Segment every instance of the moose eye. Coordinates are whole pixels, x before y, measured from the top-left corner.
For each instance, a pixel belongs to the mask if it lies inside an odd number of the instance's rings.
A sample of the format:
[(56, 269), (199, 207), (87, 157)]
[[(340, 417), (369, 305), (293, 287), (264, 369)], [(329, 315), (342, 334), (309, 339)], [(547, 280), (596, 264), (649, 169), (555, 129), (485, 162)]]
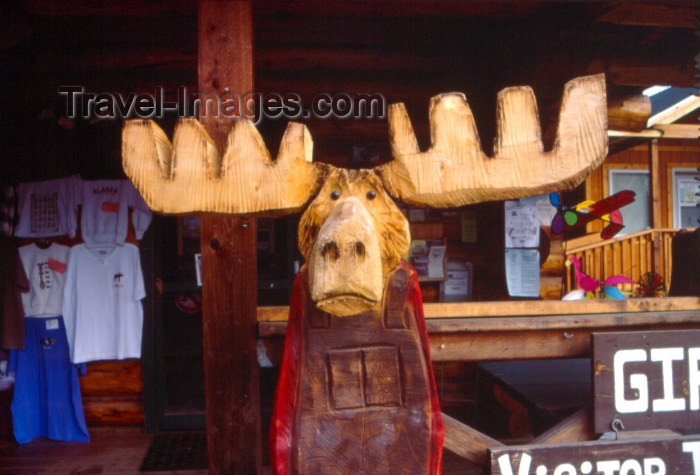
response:
[(335, 190), (330, 193), (330, 198), (333, 200), (338, 200), (340, 196), (340, 192), (336, 190)]
[(366, 196), (368, 200), (372, 200), (375, 199), (377, 195), (376, 191), (372, 190), (369, 190), (366, 195)]

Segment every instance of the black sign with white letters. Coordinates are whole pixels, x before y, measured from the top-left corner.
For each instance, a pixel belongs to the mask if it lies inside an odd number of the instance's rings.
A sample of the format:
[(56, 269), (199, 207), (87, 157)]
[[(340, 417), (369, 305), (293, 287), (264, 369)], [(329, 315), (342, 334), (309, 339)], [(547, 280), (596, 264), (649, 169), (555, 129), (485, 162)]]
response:
[(594, 430), (599, 433), (610, 431), (612, 421), (618, 418), (625, 430), (700, 428), (700, 330), (602, 333), (592, 334), (593, 358), (594, 412)]
[(598, 441), (564, 445), (541, 445), (513, 446), (489, 449), (491, 471), (492, 475), (668, 475), (700, 475), (700, 436), (671, 437), (648, 440), (618, 441), (604, 442)]

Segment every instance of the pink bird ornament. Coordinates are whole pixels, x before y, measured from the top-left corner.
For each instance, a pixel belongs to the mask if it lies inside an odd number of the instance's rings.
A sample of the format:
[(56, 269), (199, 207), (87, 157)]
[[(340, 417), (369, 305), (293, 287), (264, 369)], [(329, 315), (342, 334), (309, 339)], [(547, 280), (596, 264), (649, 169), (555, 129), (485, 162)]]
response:
[(568, 263), (574, 266), (575, 274), (575, 280), (577, 288), (582, 290), (587, 293), (591, 292), (592, 293), (596, 291), (600, 288), (600, 284), (598, 280), (588, 275), (581, 271), (581, 262), (579, 258), (575, 256), (569, 256)]
[(569, 256), (566, 265), (573, 265), (575, 272), (575, 280), (576, 286), (579, 290), (583, 291), (588, 298), (594, 298), (596, 292), (602, 288), (604, 297), (612, 299), (623, 299), (627, 297), (616, 287), (620, 284), (634, 284), (635, 281), (625, 276), (619, 275), (614, 275), (607, 278), (602, 282), (584, 273), (581, 269), (581, 262), (579, 258), (575, 256)]

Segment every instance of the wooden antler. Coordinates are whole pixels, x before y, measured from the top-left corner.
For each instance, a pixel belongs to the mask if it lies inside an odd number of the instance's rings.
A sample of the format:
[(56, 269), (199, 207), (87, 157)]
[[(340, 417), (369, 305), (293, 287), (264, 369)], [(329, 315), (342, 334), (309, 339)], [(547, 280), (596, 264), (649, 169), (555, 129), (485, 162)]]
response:
[(222, 160), (213, 141), (196, 119), (183, 119), (176, 127), (172, 146), (163, 131), (153, 121), (133, 120), (125, 122), (122, 135), (123, 168), (152, 210), (165, 213), (217, 212), (219, 213), (279, 215), (298, 211), (318, 189), (323, 169), (312, 163), (312, 140), (305, 126), (298, 123), (289, 123), (282, 140), (277, 160), (273, 161), (257, 129), (251, 124), (243, 120), (236, 122), (229, 135)]
[(573, 188), (581, 182), (591, 170), (600, 165), (607, 154), (607, 125), (605, 83), (602, 75), (577, 78), (567, 83), (563, 95), (556, 141), (551, 151), (544, 152), (534, 94), (529, 87), (506, 88), (499, 93), (497, 111), (497, 135), (494, 148), (494, 158), (488, 157), (482, 152), (473, 116), (464, 96), (458, 93), (438, 95), (431, 100), (430, 115), (432, 148), (421, 154), (404, 104), (392, 104), (389, 109), (389, 124), (394, 160), (378, 169), (388, 191), (394, 196), (412, 204), (442, 208), (459, 206), (484, 201), (515, 198)]

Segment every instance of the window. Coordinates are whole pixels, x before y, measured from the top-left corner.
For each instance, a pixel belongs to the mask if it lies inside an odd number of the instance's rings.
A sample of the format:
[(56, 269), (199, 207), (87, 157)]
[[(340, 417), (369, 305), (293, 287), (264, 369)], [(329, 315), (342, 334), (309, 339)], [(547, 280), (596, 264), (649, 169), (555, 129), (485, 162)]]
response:
[(673, 226), (679, 228), (695, 228), (700, 226), (700, 186), (700, 171), (694, 169), (674, 168), (672, 173), (673, 179)]
[(650, 227), (649, 204), (649, 174), (648, 170), (638, 169), (609, 169), (609, 191), (610, 195), (623, 190), (630, 190), (635, 192), (635, 202), (621, 208), (620, 209), (623, 219), (624, 228), (618, 235), (630, 234), (644, 230)]

